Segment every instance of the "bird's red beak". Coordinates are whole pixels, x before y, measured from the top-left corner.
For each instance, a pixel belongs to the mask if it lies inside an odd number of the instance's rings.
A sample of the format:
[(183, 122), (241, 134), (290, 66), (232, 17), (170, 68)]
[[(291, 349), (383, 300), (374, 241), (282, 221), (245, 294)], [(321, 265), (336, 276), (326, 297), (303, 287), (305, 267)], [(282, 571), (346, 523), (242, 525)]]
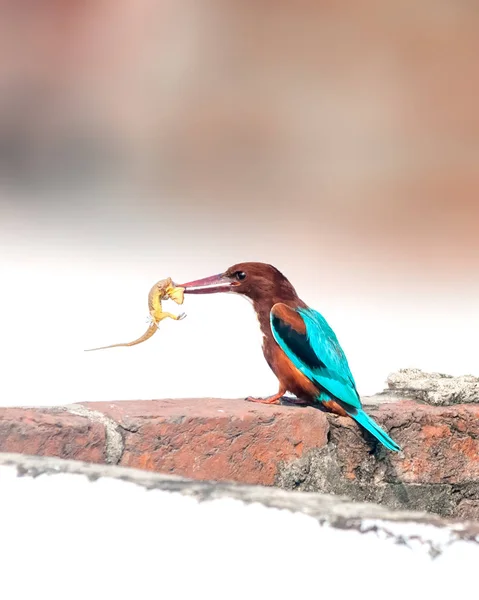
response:
[(174, 284), (178, 287), (184, 288), (184, 293), (197, 294), (205, 294), (231, 291), (235, 284), (234, 282), (223, 274), (219, 274), (202, 279), (197, 280), (182, 284)]

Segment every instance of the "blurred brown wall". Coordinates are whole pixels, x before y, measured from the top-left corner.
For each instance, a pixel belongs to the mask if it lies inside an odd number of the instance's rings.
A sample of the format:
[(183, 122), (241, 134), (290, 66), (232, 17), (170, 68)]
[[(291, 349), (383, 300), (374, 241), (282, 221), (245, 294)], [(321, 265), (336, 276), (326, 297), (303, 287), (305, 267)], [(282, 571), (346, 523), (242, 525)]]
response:
[(314, 246), (316, 238), (335, 232), (338, 246), (343, 235), (364, 246), (372, 258), (391, 264), (400, 259), (435, 270), (466, 271), (479, 266), (478, 220), (479, 216), (479, 3), (462, 0), (317, 1), (227, 0), (70, 0), (0, 0), (0, 174), (7, 179), (14, 170), (19, 180), (44, 171), (52, 181), (63, 169), (64, 156), (72, 149), (74, 169), (76, 143), (89, 155), (96, 150), (109, 167), (109, 177), (126, 177), (140, 188), (180, 198), (177, 210), (187, 210), (190, 217), (210, 215), (219, 222), (258, 231), (265, 226)]

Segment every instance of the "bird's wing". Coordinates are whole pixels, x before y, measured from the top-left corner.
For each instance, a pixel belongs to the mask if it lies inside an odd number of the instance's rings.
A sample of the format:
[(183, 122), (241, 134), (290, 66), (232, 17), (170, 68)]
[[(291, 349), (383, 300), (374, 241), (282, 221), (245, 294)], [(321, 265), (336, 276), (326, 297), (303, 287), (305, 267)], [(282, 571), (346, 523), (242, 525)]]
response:
[(316, 311), (308, 308), (301, 308), (295, 309), (281, 303), (273, 306), (270, 316), (271, 327), (274, 338), (281, 348), (296, 367), (313, 382), (317, 384), (332, 396), (355, 408), (360, 409), (361, 404), (351, 372), (345, 355), (334, 333), (322, 315)]

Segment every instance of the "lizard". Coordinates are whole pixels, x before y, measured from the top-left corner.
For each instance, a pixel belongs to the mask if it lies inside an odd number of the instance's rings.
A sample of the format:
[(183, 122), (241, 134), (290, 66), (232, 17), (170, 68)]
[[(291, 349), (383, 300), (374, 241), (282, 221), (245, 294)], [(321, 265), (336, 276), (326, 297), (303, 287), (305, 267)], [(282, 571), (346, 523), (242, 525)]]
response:
[(180, 287), (176, 287), (170, 277), (159, 281), (151, 288), (148, 297), (148, 304), (150, 316), (149, 319), (150, 325), (144, 334), (139, 338), (131, 342), (125, 343), (120, 343), (102, 347), (85, 350), (86, 351), (93, 351), (117, 347), (132, 346), (142, 343), (152, 337), (157, 330), (161, 321), (167, 318), (178, 320), (185, 318), (186, 314), (182, 313), (178, 315), (163, 311), (162, 304), (162, 300), (169, 298), (181, 305), (184, 300), (184, 290)]

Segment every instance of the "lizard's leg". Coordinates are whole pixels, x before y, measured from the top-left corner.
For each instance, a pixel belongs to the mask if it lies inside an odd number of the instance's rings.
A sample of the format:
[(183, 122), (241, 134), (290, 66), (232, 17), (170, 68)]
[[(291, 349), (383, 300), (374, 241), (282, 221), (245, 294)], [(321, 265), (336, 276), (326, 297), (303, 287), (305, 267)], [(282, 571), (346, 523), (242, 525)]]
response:
[(163, 312), (158, 318), (157, 321), (159, 322), (164, 319), (166, 318), (170, 318), (174, 320), (181, 320), (186, 317), (185, 313), (178, 314), (180, 315), (175, 315), (171, 313), (167, 312)]

